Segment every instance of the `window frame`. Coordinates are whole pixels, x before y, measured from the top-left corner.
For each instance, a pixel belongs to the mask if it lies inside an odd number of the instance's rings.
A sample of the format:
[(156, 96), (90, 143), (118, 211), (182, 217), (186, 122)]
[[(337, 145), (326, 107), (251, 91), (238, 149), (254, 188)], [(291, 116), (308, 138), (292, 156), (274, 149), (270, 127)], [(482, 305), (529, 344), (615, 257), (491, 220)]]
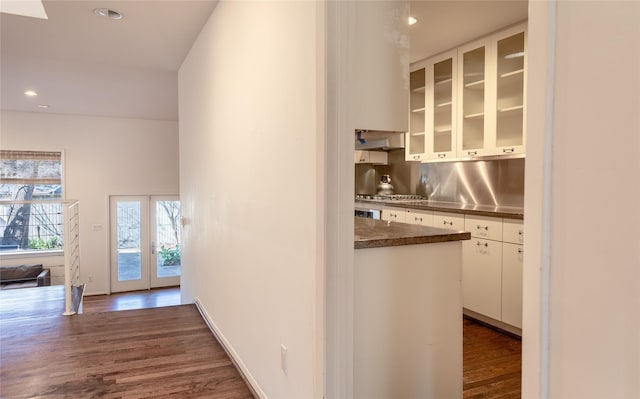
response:
[[(27, 152), (35, 152), (60, 153), (60, 184), (62, 192), (60, 198), (51, 199), (52, 202), (60, 202), (63, 207), (67, 197), (66, 172), (66, 154), (64, 149), (48, 149), (40, 148), (36, 149), (4, 148), (0, 148), (2, 151)], [(24, 250), (0, 251), (0, 259), (8, 259), (29, 258), (53, 256), (62, 256), (64, 253), (64, 248), (62, 249), (43, 249), (39, 250), (35, 249), (28, 250)], [(4, 200), (0, 199), (0, 206), (4, 202), (10, 202), (15, 200)], [(42, 199), (41, 201), (49, 201), (46, 199)]]

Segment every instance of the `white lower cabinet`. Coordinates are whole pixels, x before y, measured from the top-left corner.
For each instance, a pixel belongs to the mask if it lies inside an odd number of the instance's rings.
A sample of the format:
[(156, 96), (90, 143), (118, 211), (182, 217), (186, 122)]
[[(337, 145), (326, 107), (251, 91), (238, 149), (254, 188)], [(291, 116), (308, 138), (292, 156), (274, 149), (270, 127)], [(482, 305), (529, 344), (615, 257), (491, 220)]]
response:
[(522, 329), (522, 311), (523, 221), (471, 215), (465, 215), (465, 230), (471, 232), (472, 238), (463, 245), (463, 302), (465, 308), (472, 311), (495, 320)]
[(519, 220), (445, 212), (388, 207), (381, 210), (381, 220), (437, 227), (471, 232), (471, 240), (463, 242), (463, 305), (466, 309), (499, 322), (522, 329), (522, 284), (523, 262), (523, 222)]
[(433, 227), (437, 227), (451, 229), (459, 231), (465, 230), (465, 214), (457, 214), (444, 212), (440, 212), (434, 211), (433, 223)]
[(401, 208), (382, 208), (381, 213), (381, 220), (387, 221), (400, 222), (405, 223), (405, 210)]
[(469, 231), (473, 237), (481, 238), (496, 241), (503, 241), (503, 222), (501, 218), (488, 217), (484, 216), (479, 216), (465, 215), (465, 231)]
[(497, 320), (502, 320), (502, 242), (475, 238), (463, 243), (463, 303), (465, 308)]
[(433, 226), (433, 211), (424, 211), (409, 209), (407, 209), (405, 215), (405, 222), (408, 223), (420, 225), (425, 226)]
[(522, 296), (523, 292), (522, 287), (523, 265), (523, 246), (506, 242), (503, 243), (502, 266), (502, 322), (521, 328), (522, 328)]

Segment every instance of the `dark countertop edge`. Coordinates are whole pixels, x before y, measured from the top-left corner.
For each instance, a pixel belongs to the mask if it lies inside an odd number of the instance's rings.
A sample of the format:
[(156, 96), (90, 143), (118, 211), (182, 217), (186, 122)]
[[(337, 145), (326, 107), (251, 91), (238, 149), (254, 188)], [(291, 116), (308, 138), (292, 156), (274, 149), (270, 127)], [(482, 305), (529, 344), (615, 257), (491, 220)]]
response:
[(520, 220), (524, 220), (524, 210), (516, 212), (495, 211), (471, 209), (465, 209), (452, 204), (452, 207), (433, 205), (419, 205), (408, 203), (394, 203), (370, 201), (355, 201), (361, 204), (375, 204), (379, 206), (410, 209), (435, 211), (483, 216), (492, 217), (497, 217)]
[(472, 239), (471, 238), (470, 232), (454, 232), (456, 233), (431, 235), (414, 237), (394, 238), (376, 239), (362, 240), (354, 242), (354, 249), (360, 249), (376, 248), (409, 245), (424, 244), (459, 241)]

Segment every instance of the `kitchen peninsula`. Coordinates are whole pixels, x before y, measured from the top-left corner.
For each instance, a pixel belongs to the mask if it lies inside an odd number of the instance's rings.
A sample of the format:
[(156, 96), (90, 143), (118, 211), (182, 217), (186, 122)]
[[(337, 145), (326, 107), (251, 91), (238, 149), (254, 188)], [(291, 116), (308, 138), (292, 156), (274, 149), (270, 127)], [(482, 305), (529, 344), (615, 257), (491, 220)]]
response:
[(462, 397), (462, 240), (470, 240), (470, 233), (452, 230), (355, 217), (354, 308), (354, 397), (363, 399), (388, 398)]

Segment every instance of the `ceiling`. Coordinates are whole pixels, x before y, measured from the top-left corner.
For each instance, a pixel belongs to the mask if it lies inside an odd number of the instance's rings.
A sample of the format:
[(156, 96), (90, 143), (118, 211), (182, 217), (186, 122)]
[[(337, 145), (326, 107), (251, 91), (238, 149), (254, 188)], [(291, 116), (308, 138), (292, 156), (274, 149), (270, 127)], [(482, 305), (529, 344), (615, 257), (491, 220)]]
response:
[(410, 14), (416, 18), (418, 22), (410, 27), (410, 62), (414, 62), (454, 48), (460, 45), (515, 23), (527, 20), (528, 16), (528, 0), (497, 0), (492, 1), (478, 0), (466, 0), (424, 1), (410, 1)]
[[(158, 1), (82, 1), (46, 0), (42, 2), (49, 19), (43, 19), (0, 13), (0, 55), (1, 109), (71, 114), (113, 116), (165, 120), (177, 120), (177, 71), (196, 38), (215, 6), (217, 1), (164, 0)], [(123, 20), (111, 20), (95, 15), (93, 9), (101, 7), (113, 9), (125, 15)], [(30, 98), (23, 94), (26, 89), (35, 90), (39, 96)], [(38, 103), (50, 106), (45, 110), (37, 107)]]
[[(177, 71), (200, 31), (217, 4), (217, 0), (137, 0), (113, 1), (43, 0), (48, 19), (43, 19), (0, 13), (0, 105), (2, 109), (23, 111), (165, 120), (178, 120)], [(477, 1), (448, 0), (444, 1), (411, 1), (411, 14), (419, 20), (411, 29), (410, 58), (413, 62), (455, 47), (468, 41), (527, 18), (527, 0)], [(93, 8), (111, 8), (125, 15), (123, 20), (111, 20), (95, 16)], [(29, 89), (37, 91), (39, 96), (29, 98), (22, 93)], [(47, 110), (37, 105), (49, 105)]]

